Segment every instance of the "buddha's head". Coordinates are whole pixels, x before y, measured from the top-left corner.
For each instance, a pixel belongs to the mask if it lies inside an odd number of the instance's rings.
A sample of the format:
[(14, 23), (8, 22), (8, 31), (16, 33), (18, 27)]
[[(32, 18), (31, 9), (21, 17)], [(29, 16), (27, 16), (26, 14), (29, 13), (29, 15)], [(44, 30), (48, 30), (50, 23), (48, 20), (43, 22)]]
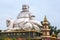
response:
[(29, 6), (25, 4), (23, 4), (22, 7), (22, 11), (25, 12), (29, 11)]

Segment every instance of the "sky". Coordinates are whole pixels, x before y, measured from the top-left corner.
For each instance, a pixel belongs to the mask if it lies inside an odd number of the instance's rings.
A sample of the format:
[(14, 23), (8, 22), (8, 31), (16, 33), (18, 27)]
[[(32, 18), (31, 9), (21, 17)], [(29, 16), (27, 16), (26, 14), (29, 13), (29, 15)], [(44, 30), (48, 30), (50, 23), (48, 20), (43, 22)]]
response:
[(13, 18), (11, 19), (16, 20), (17, 16), (20, 12), (23, 4), (25, 4), (29, 5), (30, 9), (30, 12), (37, 17), (34, 19), (37, 19), (35, 20), (40, 22), (43, 21), (45, 15), (46, 15), (48, 20), (51, 24), (52, 26), (56, 26), (58, 30), (59, 28), (60, 30), (60, 0), (0, 0), (0, 30), (4, 30), (7, 29), (6, 22), (6, 20), (9, 18)]

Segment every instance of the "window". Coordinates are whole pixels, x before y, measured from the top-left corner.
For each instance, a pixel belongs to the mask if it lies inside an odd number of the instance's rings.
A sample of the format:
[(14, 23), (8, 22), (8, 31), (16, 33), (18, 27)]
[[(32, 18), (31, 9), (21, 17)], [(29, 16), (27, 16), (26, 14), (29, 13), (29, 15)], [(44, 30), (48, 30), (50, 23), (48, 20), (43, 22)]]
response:
[(19, 35), (22, 35), (22, 33), (19, 33)]
[(25, 33), (22, 34), (25, 35)]
[(19, 33), (16, 34), (19, 35)]
[(15, 33), (14, 34), (15, 36)]
[(36, 36), (36, 33), (33, 33), (33, 36)]
[(9, 32), (8, 35), (10, 35)]

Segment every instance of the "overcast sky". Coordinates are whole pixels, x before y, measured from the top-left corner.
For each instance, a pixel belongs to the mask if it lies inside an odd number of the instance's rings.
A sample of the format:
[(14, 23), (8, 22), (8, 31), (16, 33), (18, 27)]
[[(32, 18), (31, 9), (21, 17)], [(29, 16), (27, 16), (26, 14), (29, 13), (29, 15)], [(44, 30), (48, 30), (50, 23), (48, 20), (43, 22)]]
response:
[(0, 29), (4, 29), (3, 30), (7, 28), (6, 25), (6, 19), (10, 18), (9, 17), (15, 20), (18, 14), (21, 10), (22, 7), (20, 7), (24, 4), (26, 4), (30, 6), (30, 12), (36, 16), (36, 20), (40, 22), (41, 20), (42, 22), (44, 17), (46, 14), (47, 18), (51, 24), (53, 26), (57, 26), (58, 29), (60, 29), (60, 0), (0, 0)]

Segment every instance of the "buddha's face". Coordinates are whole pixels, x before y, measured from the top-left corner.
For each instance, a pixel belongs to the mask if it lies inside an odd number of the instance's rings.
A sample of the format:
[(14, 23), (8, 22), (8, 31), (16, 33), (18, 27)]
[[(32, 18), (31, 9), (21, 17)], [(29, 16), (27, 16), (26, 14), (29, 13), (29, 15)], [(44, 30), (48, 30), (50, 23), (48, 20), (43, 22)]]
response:
[(29, 6), (27, 5), (23, 5), (22, 7), (22, 11), (29, 11)]

